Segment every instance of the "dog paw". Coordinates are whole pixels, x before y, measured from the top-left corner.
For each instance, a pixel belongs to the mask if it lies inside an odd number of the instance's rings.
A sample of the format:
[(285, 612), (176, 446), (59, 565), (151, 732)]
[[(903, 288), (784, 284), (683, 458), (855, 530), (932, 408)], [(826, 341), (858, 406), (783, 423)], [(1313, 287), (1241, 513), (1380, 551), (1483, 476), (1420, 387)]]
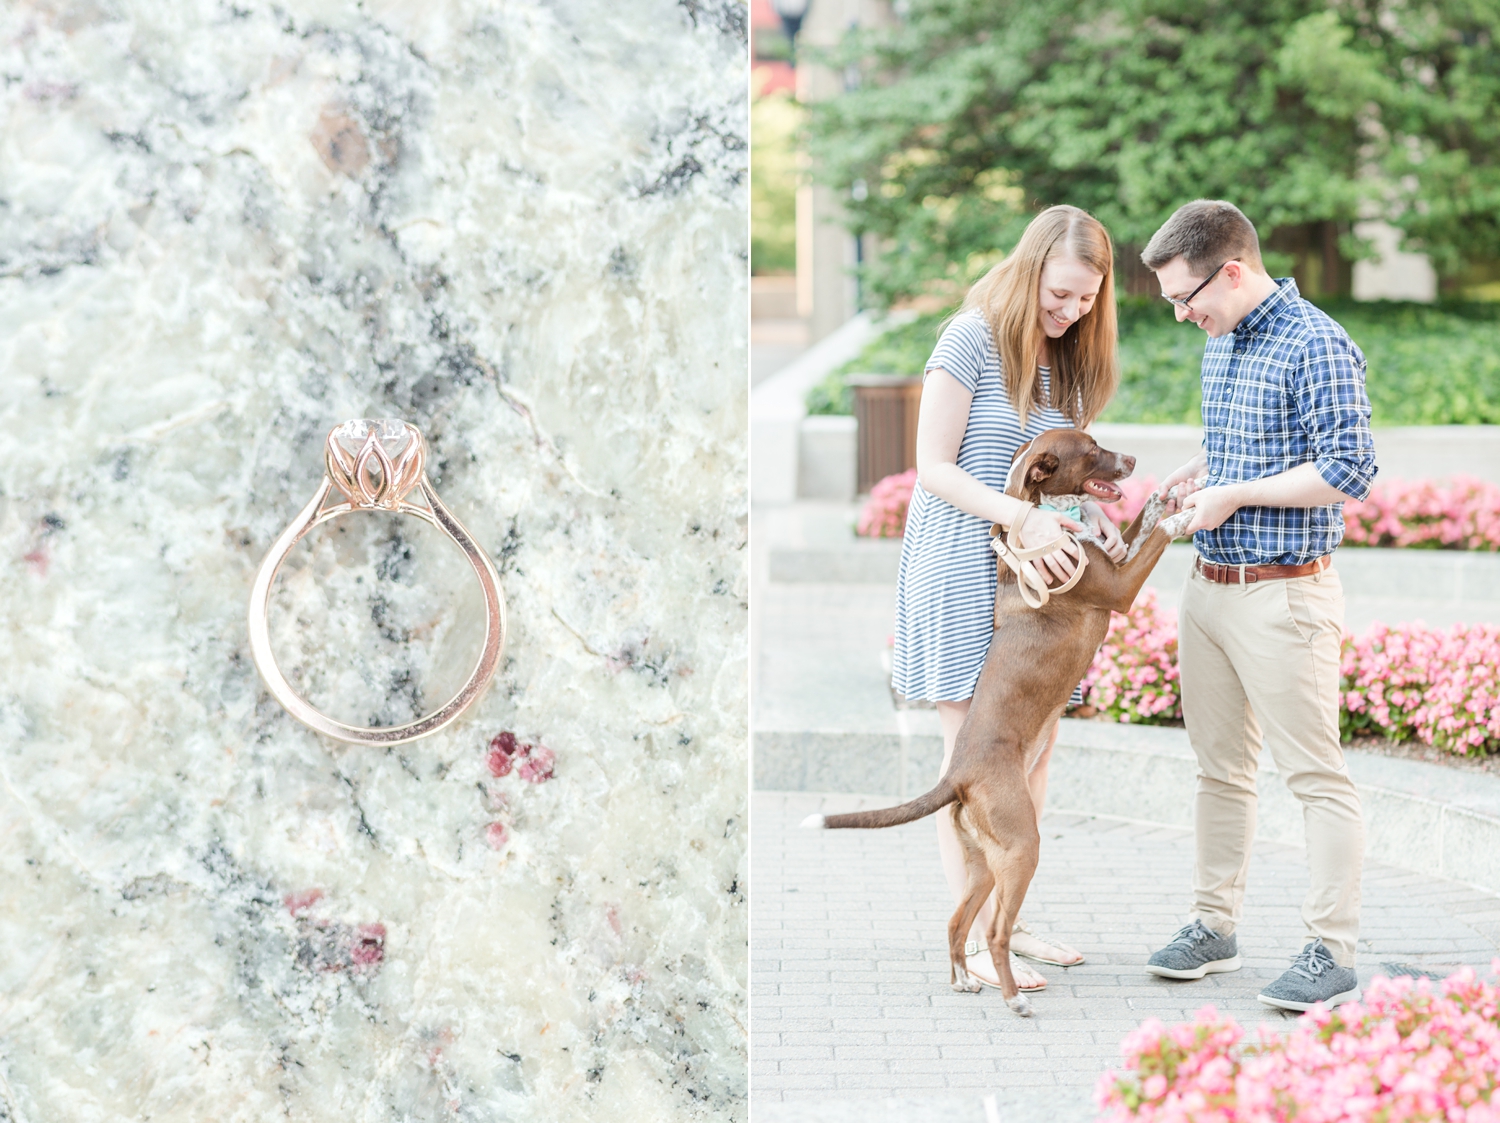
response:
[(1160, 527), (1164, 530), (1173, 538), (1182, 537), (1188, 525), (1193, 521), (1193, 510), (1184, 510), (1161, 521)]
[(800, 829), (811, 829), (820, 830), (825, 828), (825, 819), (823, 815), (819, 814), (813, 814), (804, 819), (800, 824)]
[(954, 991), (960, 993), (979, 993), (982, 989), (982, 985), (977, 978), (972, 977), (966, 970), (959, 968), (955, 970), (954, 981), (950, 984)]
[(1031, 1017), (1034, 1009), (1026, 995), (1019, 993), (1013, 997), (1006, 1000), (1007, 1006), (1018, 1015), (1024, 1017)]

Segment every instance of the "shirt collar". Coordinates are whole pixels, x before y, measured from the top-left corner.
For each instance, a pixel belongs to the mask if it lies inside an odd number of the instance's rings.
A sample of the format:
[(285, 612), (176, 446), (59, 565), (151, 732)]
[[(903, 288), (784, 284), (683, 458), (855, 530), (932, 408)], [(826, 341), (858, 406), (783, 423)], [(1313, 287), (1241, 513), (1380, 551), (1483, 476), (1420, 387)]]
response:
[(1294, 279), (1290, 278), (1276, 279), (1277, 289), (1246, 315), (1234, 329), (1235, 335), (1254, 335), (1264, 332), (1270, 321), (1291, 302), (1299, 298), (1300, 294)]

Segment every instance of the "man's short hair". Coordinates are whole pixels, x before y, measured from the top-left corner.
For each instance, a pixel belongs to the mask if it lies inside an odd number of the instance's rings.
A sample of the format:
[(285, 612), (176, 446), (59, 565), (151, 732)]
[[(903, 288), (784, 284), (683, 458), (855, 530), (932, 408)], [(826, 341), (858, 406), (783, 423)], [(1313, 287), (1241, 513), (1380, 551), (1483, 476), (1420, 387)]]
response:
[(1203, 276), (1228, 260), (1236, 259), (1263, 271), (1257, 234), (1253, 225), (1237, 207), (1225, 201), (1200, 199), (1179, 207), (1153, 236), (1142, 253), (1142, 262), (1155, 272), (1180, 255), (1194, 275)]

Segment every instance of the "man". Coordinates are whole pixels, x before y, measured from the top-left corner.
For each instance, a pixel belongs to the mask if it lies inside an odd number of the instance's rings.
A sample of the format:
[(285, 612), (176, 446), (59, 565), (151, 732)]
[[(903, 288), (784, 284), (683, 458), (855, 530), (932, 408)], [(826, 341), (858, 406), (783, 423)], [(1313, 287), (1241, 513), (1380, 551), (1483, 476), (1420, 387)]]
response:
[(1195, 324), (1208, 334), (1202, 365), (1204, 449), (1162, 485), (1179, 485), (1198, 557), (1184, 589), (1180, 613), (1179, 659), (1184, 716), (1198, 764), (1192, 921), (1147, 961), (1149, 973), (1190, 980), (1240, 967), (1236, 940), (1255, 825), (1257, 763), (1263, 740), (1288, 786), (1302, 804), (1311, 886), (1301, 908), (1307, 942), (1288, 970), (1258, 996), (1264, 1004), (1295, 1011), (1359, 999), (1355, 967), (1363, 841), (1360, 804), (1341, 751), (1338, 714), (1343, 594), (1330, 558), (1343, 536), (1342, 502), (1366, 497), (1376, 474), (1363, 354), (1335, 321), (1301, 297), (1292, 279), (1273, 280), (1264, 270), (1254, 226), (1227, 202), (1200, 200), (1181, 207), (1153, 237), (1141, 256), (1182, 320)]

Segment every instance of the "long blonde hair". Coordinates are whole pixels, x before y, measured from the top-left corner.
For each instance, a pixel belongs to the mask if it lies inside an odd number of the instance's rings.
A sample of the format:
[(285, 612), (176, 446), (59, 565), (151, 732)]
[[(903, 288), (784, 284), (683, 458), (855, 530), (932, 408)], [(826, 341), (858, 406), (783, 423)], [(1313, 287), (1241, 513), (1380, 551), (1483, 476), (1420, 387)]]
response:
[[(977, 309), (989, 325), (1001, 360), (1007, 394), (1024, 427), (1031, 407), (1051, 405), (1061, 411), (1075, 426), (1084, 427), (1100, 415), (1118, 387), (1117, 317), (1113, 286), (1113, 248), (1109, 234), (1098, 220), (1079, 208), (1061, 204), (1044, 210), (1029, 224), (1014, 250), (969, 289), (961, 310)], [(1040, 324), (1039, 294), (1042, 269), (1047, 261), (1068, 255), (1104, 277), (1091, 310), (1070, 326), (1060, 339), (1046, 340), (1050, 357), (1050, 403), (1043, 395), (1036, 362), (1045, 337)]]

